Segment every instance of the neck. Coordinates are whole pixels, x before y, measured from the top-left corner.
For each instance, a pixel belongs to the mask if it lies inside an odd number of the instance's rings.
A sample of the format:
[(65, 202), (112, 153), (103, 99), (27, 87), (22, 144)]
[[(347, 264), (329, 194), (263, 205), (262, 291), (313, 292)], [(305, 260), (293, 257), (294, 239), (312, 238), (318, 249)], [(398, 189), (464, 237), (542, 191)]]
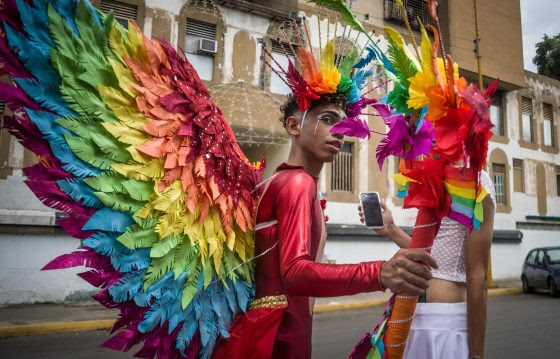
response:
[(306, 172), (315, 177), (319, 177), (319, 175), (323, 167), (324, 162), (320, 161), (315, 158), (312, 158), (299, 147), (292, 144), (288, 158), (286, 163), (293, 166), (301, 166)]

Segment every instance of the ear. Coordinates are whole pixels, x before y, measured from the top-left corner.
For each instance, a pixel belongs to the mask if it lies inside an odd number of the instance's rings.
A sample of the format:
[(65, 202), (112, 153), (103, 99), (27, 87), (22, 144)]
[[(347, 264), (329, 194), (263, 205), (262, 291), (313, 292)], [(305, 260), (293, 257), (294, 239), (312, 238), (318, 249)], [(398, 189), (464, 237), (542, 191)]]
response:
[(300, 121), (297, 117), (291, 116), (286, 119), (285, 127), (289, 135), (294, 136), (299, 136), (301, 133), (301, 125)]

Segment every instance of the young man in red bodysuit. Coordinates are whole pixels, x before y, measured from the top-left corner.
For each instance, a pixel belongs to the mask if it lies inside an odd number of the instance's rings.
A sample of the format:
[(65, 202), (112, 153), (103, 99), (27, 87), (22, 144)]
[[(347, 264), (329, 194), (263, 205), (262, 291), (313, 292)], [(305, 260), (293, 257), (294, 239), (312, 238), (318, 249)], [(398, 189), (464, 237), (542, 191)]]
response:
[(231, 336), (226, 346), (217, 350), (214, 357), (249, 358), (307, 359), (311, 357), (311, 344), (313, 297), (328, 297), (350, 295), (365, 292), (382, 291), (388, 288), (393, 292), (422, 293), (427, 287), (432, 272), (421, 263), (436, 269), (436, 263), (428, 254), (419, 250), (402, 249), (389, 261), (375, 261), (356, 264), (320, 264), (326, 237), (326, 229), (322, 210), (317, 194), (318, 177), (325, 163), (332, 162), (343, 144), (343, 136), (330, 134), (330, 127), (345, 118), (346, 98), (339, 94), (330, 94), (313, 101), (307, 111), (301, 112), (294, 98), (290, 96), (281, 109), (283, 113), (283, 124), (291, 138), (291, 149), (287, 161), (278, 167), (275, 173), (263, 186), (263, 193), (257, 209), (255, 231), (256, 295), (248, 313), (233, 324)]

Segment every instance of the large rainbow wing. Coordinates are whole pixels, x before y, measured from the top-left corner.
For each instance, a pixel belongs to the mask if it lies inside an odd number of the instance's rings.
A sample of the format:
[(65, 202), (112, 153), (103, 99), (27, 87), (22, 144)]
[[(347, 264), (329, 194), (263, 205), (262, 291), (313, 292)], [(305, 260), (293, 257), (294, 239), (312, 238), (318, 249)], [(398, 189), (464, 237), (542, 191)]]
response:
[(106, 306), (120, 308), (121, 314), (114, 327), (118, 333), (103, 345), (118, 350), (126, 350), (141, 343), (140, 357), (209, 357), (219, 336), (226, 337), (235, 315), (245, 310), (253, 294), (251, 265), (246, 262), (253, 254), (252, 215), (254, 199), (251, 191), (260, 180), (260, 172), (251, 165), (238, 146), (230, 128), (191, 65), (166, 42), (148, 40), (132, 22), (126, 30), (116, 22), (113, 16), (100, 13), (87, 2), (68, 0), (7, 0), (2, 3), (2, 35), (0, 53), (3, 69), (14, 81), (10, 84), (0, 83), (0, 95), (14, 115), (5, 117), (5, 126), (27, 147), (39, 155), (39, 163), (25, 170), (29, 187), (44, 203), (67, 215), (58, 223), (71, 235), (82, 240), (78, 251), (58, 257), (44, 268), (51, 269), (85, 266), (92, 269), (79, 275), (102, 291), (93, 297)]

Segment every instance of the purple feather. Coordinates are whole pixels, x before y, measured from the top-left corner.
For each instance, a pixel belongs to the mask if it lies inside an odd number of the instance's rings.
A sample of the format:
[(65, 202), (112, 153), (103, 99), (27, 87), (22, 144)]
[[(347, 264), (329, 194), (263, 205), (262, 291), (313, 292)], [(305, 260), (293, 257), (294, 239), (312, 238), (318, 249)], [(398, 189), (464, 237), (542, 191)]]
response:
[(124, 276), (120, 272), (114, 271), (108, 271), (93, 269), (92, 270), (80, 273), (77, 275), (95, 287), (100, 288), (105, 288), (116, 282)]
[(348, 118), (334, 125), (330, 130), (331, 133), (336, 134), (341, 134), (347, 136), (361, 138), (361, 139), (370, 138), (370, 132), (371, 132), (367, 123), (365, 120), (361, 120), (357, 118), (353, 119), (352, 118)]
[(347, 108), (346, 113), (348, 118), (355, 118), (359, 116), (366, 107), (377, 102), (377, 99), (373, 98), (362, 97), (360, 100), (354, 103), (349, 104)]
[(62, 255), (56, 258), (43, 267), (42, 270), (50, 270), (57, 269), (70, 268), (79, 266), (83, 266), (93, 268), (102, 268), (110, 266), (110, 262), (109, 258), (100, 255), (91, 250), (89, 251), (75, 251), (71, 253)]
[(32, 122), (24, 120), (21, 117), (5, 115), (4, 118), (4, 127), (16, 138), (21, 142), (23, 146), (40, 156), (47, 157), (51, 157), (51, 151), (49, 146), (35, 126)]

